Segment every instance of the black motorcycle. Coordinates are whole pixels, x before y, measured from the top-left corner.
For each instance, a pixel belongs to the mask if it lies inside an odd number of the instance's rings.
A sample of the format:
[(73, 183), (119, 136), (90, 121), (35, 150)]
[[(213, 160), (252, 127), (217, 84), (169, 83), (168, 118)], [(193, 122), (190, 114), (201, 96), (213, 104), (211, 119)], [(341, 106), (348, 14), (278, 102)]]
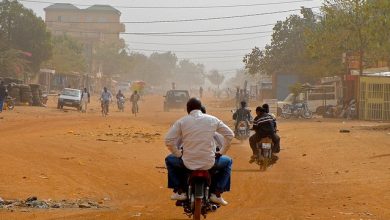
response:
[(184, 208), (184, 212), (188, 217), (192, 217), (195, 220), (200, 220), (202, 215), (205, 219), (208, 212), (215, 212), (220, 206), (220, 205), (213, 203), (209, 200), (210, 196), (209, 188), (211, 183), (211, 175), (209, 171), (205, 170), (197, 170), (193, 171), (189, 174), (188, 183), (187, 200), (183, 201), (177, 201), (175, 206), (181, 206)]
[(293, 117), (299, 118), (300, 117), (307, 119), (311, 119), (313, 117), (313, 113), (309, 108), (307, 102), (299, 102), (301, 103), (290, 104), (286, 104), (283, 106), (281, 116), (286, 119)]

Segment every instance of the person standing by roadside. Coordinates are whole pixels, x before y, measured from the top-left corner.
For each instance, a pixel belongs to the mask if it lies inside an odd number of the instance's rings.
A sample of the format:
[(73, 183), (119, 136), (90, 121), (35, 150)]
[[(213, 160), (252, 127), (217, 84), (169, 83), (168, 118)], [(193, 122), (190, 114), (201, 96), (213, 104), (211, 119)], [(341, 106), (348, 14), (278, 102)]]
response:
[(140, 100), (140, 96), (137, 91), (136, 89), (133, 94), (132, 94), (130, 98), (130, 102), (132, 102), (132, 113), (134, 114), (138, 113), (138, 101)]
[(87, 106), (89, 102), (90, 104), (90, 94), (87, 90), (87, 87), (86, 89), (85, 87), (82, 93), (81, 98), (82, 112), (85, 113), (87, 112)]
[(202, 85), (199, 90), (199, 96), (201, 100), (203, 96), (203, 90)]
[(0, 84), (0, 113), (2, 112), (3, 108), (3, 104), (8, 94), (7, 95), (7, 90), (5, 86), (4, 85), (3, 81), (1, 81)]

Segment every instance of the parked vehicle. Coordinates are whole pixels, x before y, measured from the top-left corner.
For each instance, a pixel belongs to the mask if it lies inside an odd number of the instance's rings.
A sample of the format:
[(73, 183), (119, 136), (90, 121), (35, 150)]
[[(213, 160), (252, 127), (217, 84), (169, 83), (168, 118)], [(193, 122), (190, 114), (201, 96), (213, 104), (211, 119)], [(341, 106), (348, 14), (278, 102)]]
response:
[(171, 109), (177, 109), (182, 108), (180, 109), (185, 109), (187, 101), (189, 100), (190, 96), (189, 97), (189, 92), (186, 90), (169, 90), (164, 97), (165, 97), (163, 108), (165, 112), (167, 112)]
[(13, 110), (15, 106), (15, 99), (10, 96), (7, 96), (5, 100), (4, 99), (3, 110)]
[(281, 116), (286, 119), (293, 117), (299, 118), (300, 117), (307, 119), (309, 119), (313, 117), (313, 113), (310, 110), (308, 106), (307, 102), (299, 102), (301, 103), (289, 104), (285, 104), (283, 107), (282, 111)]
[(195, 220), (200, 220), (202, 215), (205, 219), (208, 212), (213, 212), (217, 210), (220, 206), (211, 202), (209, 199), (210, 195), (209, 189), (211, 182), (211, 174), (206, 170), (197, 170), (191, 172), (189, 176), (188, 183), (187, 200), (183, 201), (177, 201), (175, 206), (182, 206), (184, 209), (184, 213)]
[(81, 105), (81, 94), (82, 94), (81, 90), (77, 89), (65, 88), (59, 95), (57, 107), (58, 109), (62, 109), (65, 106), (70, 107), (74, 107), (78, 110), (81, 110), (82, 106)]
[(123, 93), (128, 92), (129, 92), (131, 87), (131, 83), (127, 82), (120, 82), (116, 85), (116, 89), (119, 90), (121, 90)]
[(290, 105), (295, 102), (300, 102), (307, 101), (310, 111), (317, 114), (322, 115), (325, 113), (327, 106), (337, 106), (342, 96), (341, 93), (341, 88), (335, 83), (328, 85), (321, 85), (313, 86), (305, 91), (297, 95), (297, 96), (291, 93), (282, 101), (278, 101), (277, 115), (281, 115), (283, 106), (286, 104)]

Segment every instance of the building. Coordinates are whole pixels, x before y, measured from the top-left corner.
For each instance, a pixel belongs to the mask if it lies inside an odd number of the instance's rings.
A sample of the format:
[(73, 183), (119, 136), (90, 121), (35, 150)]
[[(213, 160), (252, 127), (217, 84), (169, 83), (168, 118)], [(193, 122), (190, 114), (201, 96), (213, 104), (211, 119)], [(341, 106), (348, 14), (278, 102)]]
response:
[(94, 52), (99, 45), (106, 44), (108, 45), (113, 44), (124, 44), (124, 41), (120, 37), (120, 33), (125, 31), (125, 26), (120, 20), (121, 12), (114, 8), (108, 5), (94, 5), (85, 9), (81, 9), (71, 4), (63, 3), (57, 3), (45, 8), (45, 20), (48, 30), (55, 36), (66, 35), (78, 40), (84, 45), (85, 52), (88, 63), (88, 68), (90, 73), (95, 74), (100, 73), (101, 66), (94, 58)]
[(359, 114), (359, 118), (365, 120), (381, 120), (390, 121), (390, 72), (379, 72), (377, 73), (366, 73), (359, 77)]

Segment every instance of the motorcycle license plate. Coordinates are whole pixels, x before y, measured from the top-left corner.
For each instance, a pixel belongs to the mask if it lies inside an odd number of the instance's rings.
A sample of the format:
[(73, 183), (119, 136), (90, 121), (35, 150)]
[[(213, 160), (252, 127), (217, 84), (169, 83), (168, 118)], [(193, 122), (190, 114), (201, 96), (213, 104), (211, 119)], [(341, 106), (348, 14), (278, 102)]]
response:
[(247, 129), (244, 127), (240, 127), (239, 130), (241, 131), (245, 131)]
[(65, 102), (66, 105), (72, 105), (72, 102)]
[(262, 143), (262, 148), (265, 149), (271, 149), (271, 143)]

